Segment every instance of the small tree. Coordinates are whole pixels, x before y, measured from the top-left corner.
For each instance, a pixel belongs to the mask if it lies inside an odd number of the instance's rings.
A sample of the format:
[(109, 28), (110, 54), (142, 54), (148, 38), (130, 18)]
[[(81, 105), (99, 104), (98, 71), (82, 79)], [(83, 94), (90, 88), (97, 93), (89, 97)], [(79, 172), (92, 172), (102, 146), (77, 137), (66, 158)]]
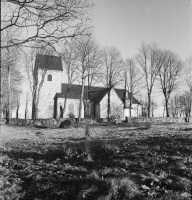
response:
[(103, 55), (102, 60), (102, 69), (100, 79), (104, 86), (108, 88), (108, 98), (107, 115), (108, 119), (109, 119), (111, 111), (110, 106), (110, 92), (111, 88), (116, 86), (117, 85), (122, 84), (123, 79), (122, 75), (123, 69), (123, 62), (120, 51), (117, 48), (113, 47), (106, 47), (108, 48), (104, 48), (102, 52)]
[(73, 83), (77, 78), (76, 69), (77, 71), (77, 65), (76, 60), (77, 58), (75, 52), (75, 46), (73, 41), (71, 41), (68, 45), (64, 47), (61, 54), (63, 62), (64, 62), (64, 67), (67, 73), (68, 87), (65, 96), (63, 111), (63, 116), (65, 113), (66, 107), (68, 95), (69, 95), (71, 88), (71, 87)]
[(164, 56), (163, 61), (161, 68), (159, 68), (159, 73), (158, 73), (160, 81), (161, 88), (164, 96), (165, 100), (166, 116), (169, 117), (169, 110), (168, 105), (171, 93), (175, 90), (177, 89), (178, 84), (178, 80), (180, 77), (183, 66), (182, 62), (181, 61), (176, 54), (170, 51), (165, 51), (163, 52)]
[(189, 120), (191, 109), (191, 99), (190, 92), (186, 91), (179, 97), (179, 103), (181, 107), (181, 111), (184, 115), (187, 121)]
[[(21, 83), (22, 78), (21, 73), (19, 66), (20, 65), (19, 60), (19, 56), (20, 52), (18, 48), (14, 47), (9, 47), (2, 49), (1, 54), (1, 101), (2, 111), (6, 114), (7, 124), (12, 115), (12, 109), (14, 104), (15, 106), (15, 101), (17, 101), (15, 97), (15, 94), (19, 91), (19, 87)], [(10, 32), (6, 32), (0, 36), (2, 36), (1, 40), (2, 39), (4, 43), (9, 44), (12, 39), (15, 30), (11, 29)]]
[(131, 113), (132, 103), (133, 95), (137, 94), (141, 88), (140, 82), (141, 80), (141, 76), (138, 68), (137, 67), (135, 62), (134, 59), (130, 58), (132, 59), (127, 59), (125, 62), (125, 69), (126, 73), (125, 73), (127, 77), (126, 77), (128, 81), (126, 81), (127, 83), (128, 90), (130, 95), (129, 100), (130, 98), (130, 103), (129, 108), (130, 106), (129, 113), (130, 117), (131, 117)]
[(151, 115), (151, 96), (155, 81), (160, 69), (163, 62), (163, 54), (155, 43), (146, 45), (147, 44), (142, 43), (141, 48), (140, 46), (139, 52), (136, 56), (136, 60), (139, 65), (141, 68), (141, 70), (145, 84), (145, 88), (147, 89), (148, 103), (148, 117), (152, 116)]
[(190, 102), (190, 107), (189, 118), (190, 118), (192, 117), (191, 113), (192, 109), (192, 56), (188, 56), (190, 57), (186, 60), (185, 65), (185, 81), (187, 85), (189, 90)]
[(93, 37), (92, 34), (87, 34), (86, 36), (82, 36), (78, 38), (75, 42), (75, 47), (74, 45), (76, 56), (77, 54), (77, 65), (78, 67), (76, 71), (81, 80), (81, 83), (82, 87), (79, 105), (78, 124), (78, 125), (80, 124), (81, 116), (82, 106), (84, 95), (84, 89), (86, 78), (88, 77), (88, 73), (89, 69), (98, 67), (97, 66), (98, 60), (100, 59), (99, 57), (98, 50), (98, 46)]

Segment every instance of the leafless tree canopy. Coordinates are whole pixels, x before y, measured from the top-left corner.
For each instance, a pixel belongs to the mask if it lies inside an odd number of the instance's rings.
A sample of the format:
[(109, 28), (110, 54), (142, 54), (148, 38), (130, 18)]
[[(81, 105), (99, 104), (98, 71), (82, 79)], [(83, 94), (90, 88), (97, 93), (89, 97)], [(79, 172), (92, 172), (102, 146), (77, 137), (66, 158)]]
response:
[(183, 64), (176, 54), (170, 51), (165, 51), (163, 52), (164, 56), (163, 63), (160, 69), (159, 70), (159, 75), (161, 88), (165, 99), (165, 104), (167, 117), (169, 117), (169, 115), (168, 102), (171, 94), (178, 86), (178, 82), (177, 82), (180, 77), (183, 66)]
[(47, 0), (8, 0), (4, 2), (2, 2), (1, 8), (1, 33), (4, 33), (4, 31), (8, 31), (13, 28), (17, 29), (17, 33), (20, 33), (19, 37), (15, 34), (8, 44), (4, 43), (4, 41), (1, 41), (1, 48), (11, 47), (17, 45), (26, 44), (31, 41), (44, 44), (44, 46), (57, 44), (63, 40), (67, 38), (71, 38), (84, 33), (87, 26), (89, 20), (88, 13), (89, 9), (94, 5), (90, 1), (86, 0)]
[(128, 58), (127, 60), (126, 58), (125, 65), (125, 69), (127, 77), (127, 85), (129, 92), (131, 92), (133, 95), (138, 93), (141, 88), (141, 84), (140, 83), (141, 79), (141, 75), (140, 71), (136, 65), (136, 63), (134, 59), (132, 58)]
[(101, 81), (104, 85), (104, 86), (109, 87), (115, 86), (121, 84), (123, 80), (124, 79), (122, 75), (123, 67), (123, 61), (121, 55), (121, 54), (117, 48), (113, 47), (106, 47), (108, 48), (104, 48), (102, 52), (103, 55), (102, 56), (103, 61), (102, 62)]
[(100, 58), (98, 45), (92, 35), (88, 33), (87, 35), (83, 36), (79, 36), (74, 42), (74, 47), (75, 53), (77, 57), (76, 61), (77, 67), (76, 73), (81, 80), (82, 89), (81, 94), (79, 106), (79, 112), (78, 123), (80, 123), (82, 106), (84, 90), (85, 83), (86, 79), (91, 77), (95, 75), (90, 73), (95, 73), (95, 69), (94, 71), (93, 69), (98, 67)]
[(162, 54), (160, 49), (158, 48), (156, 44), (151, 44), (145, 45), (147, 44), (142, 43), (141, 47), (139, 48), (139, 52), (136, 56), (136, 60), (138, 64), (139, 64), (141, 69), (141, 73), (143, 74), (143, 78), (145, 83), (145, 86), (147, 90), (148, 96), (148, 115), (150, 118), (151, 110), (151, 95), (154, 84), (160, 68), (163, 62), (163, 54)]
[(62, 111), (61, 117), (63, 117), (65, 112), (67, 101), (68, 95), (71, 89), (71, 87), (74, 82), (77, 78), (76, 69), (77, 71), (77, 66), (76, 61), (77, 57), (73, 48), (74, 47), (73, 42), (70, 42), (62, 48), (61, 56), (63, 61), (63, 65), (67, 75), (68, 87), (67, 91), (65, 95), (65, 99), (63, 109), (63, 113)]

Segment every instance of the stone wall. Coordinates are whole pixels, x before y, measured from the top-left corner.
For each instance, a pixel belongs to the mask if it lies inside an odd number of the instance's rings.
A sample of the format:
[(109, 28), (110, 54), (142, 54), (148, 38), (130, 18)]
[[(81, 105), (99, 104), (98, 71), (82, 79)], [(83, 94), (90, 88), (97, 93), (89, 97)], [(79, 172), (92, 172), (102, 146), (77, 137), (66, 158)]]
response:
[(151, 118), (145, 117), (131, 117), (133, 118), (128, 118), (128, 122), (150, 122), (148, 123), (152, 122), (151, 123), (155, 122), (153, 123), (164, 122), (170, 122), (174, 123), (174, 122), (178, 123), (181, 122), (185, 122), (185, 118), (181, 117), (183, 118), (164, 117), (165, 118), (161, 117), (149, 117)]
[(17, 119), (13, 118), (9, 120), (9, 124), (15, 125), (19, 125), (23, 126), (32, 125), (47, 126), (56, 126), (56, 127), (60, 125), (61, 122), (65, 120), (64, 118), (56, 119), (38, 119), (34, 120), (30, 119)]
[[(61, 122), (65, 120), (67, 118), (49, 119), (38, 119), (34, 120), (30, 119), (19, 119), (11, 118), (9, 122), (10, 124), (26, 126), (29, 125), (33, 125), (52, 126), (59, 126)], [(186, 118), (171, 118), (173, 117), (165, 118), (161, 117), (151, 118), (139, 117), (141, 118), (133, 117), (132, 118), (128, 118), (128, 123), (139, 123), (143, 122), (152, 123), (181, 123), (186, 122), (185, 119)], [(107, 122), (107, 119), (105, 118), (102, 118), (98, 119), (81, 119), (81, 122), (84, 123), (103, 123)], [(6, 123), (6, 119), (0, 119), (0, 124), (4, 124)], [(192, 123), (192, 121), (188, 122), (191, 123)]]

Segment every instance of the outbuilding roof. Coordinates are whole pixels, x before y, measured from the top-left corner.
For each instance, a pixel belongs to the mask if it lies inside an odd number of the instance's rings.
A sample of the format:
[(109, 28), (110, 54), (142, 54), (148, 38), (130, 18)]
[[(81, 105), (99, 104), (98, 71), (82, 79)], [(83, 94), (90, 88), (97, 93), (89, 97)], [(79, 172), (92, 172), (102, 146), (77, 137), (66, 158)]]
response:
[(37, 54), (36, 57), (35, 63), (35, 67), (42, 69), (51, 70), (63, 71), (62, 62), (61, 57), (50, 55)]

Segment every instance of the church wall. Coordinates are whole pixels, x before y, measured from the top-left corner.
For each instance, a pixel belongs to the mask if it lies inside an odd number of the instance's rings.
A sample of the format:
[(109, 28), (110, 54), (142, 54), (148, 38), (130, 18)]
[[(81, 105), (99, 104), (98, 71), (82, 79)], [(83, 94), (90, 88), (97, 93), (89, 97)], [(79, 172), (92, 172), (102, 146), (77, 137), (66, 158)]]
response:
[[(63, 117), (66, 118), (70, 117), (69, 116), (69, 113), (71, 113), (75, 115), (75, 118), (78, 118), (79, 108), (79, 99), (67, 99), (67, 102), (65, 112)], [(57, 101), (57, 118), (61, 117), (60, 116), (60, 107), (61, 105), (63, 110), (64, 105), (64, 98), (58, 98)], [(82, 103), (82, 107), (81, 118), (84, 118), (84, 106)]]
[[(123, 119), (123, 108), (124, 106), (122, 102), (114, 90), (115, 89), (111, 89), (110, 96), (110, 102), (111, 114), (109, 115), (116, 115), (120, 116), (121, 119)], [(100, 104), (100, 118), (107, 118), (107, 114), (108, 100), (108, 95), (107, 93), (101, 101)]]
[(92, 118), (96, 117), (95, 116), (95, 106), (93, 101), (89, 101), (91, 102), (88, 102), (89, 112), (89, 116)]
[[(45, 76), (44, 82), (42, 87), (40, 91), (39, 99), (38, 112), (38, 118), (53, 118), (54, 110), (54, 97), (56, 93), (60, 93), (61, 91), (61, 76), (62, 72), (60, 71), (52, 70), (48, 70)], [(48, 81), (48, 75), (52, 75), (52, 81)], [(39, 82), (41, 79), (41, 70), (39, 70)]]
[(100, 115), (100, 104), (96, 104), (95, 107), (95, 117), (97, 118), (101, 118)]

